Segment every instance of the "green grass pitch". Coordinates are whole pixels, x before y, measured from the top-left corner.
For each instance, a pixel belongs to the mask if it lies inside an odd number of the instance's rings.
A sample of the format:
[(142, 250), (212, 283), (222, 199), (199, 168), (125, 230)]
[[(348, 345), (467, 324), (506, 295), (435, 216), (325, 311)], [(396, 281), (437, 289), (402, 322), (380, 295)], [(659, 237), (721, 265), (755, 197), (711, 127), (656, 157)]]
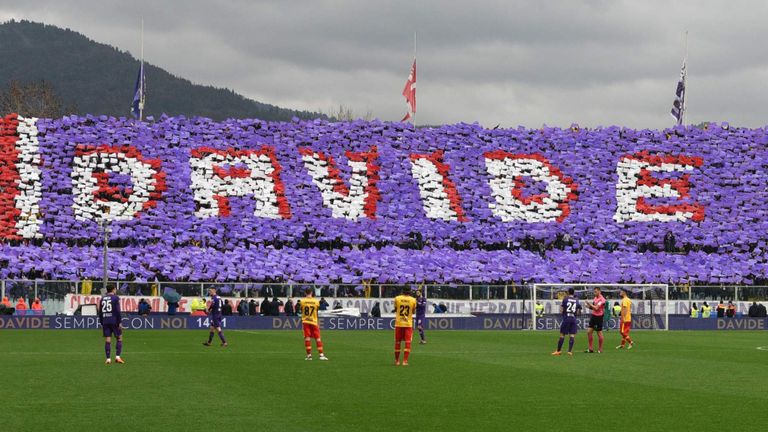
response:
[(227, 331), (229, 348), (201, 346), (207, 331), (126, 331), (124, 353), (125, 365), (103, 365), (103, 340), (99, 331), (28, 331), (0, 331), (0, 364), (3, 390), (0, 394), (2, 431), (399, 431), (615, 430), (619, 431), (752, 430), (768, 421), (768, 332), (632, 332), (637, 346), (631, 351), (617, 351), (618, 334), (609, 331), (604, 354), (585, 355), (586, 334), (578, 334), (574, 358), (550, 356), (558, 336), (551, 332), (498, 331), (429, 331), (427, 345), (414, 345), (410, 367), (393, 366), (393, 334), (388, 331), (324, 331), (323, 335), (329, 362), (305, 361), (301, 333), (285, 331)]

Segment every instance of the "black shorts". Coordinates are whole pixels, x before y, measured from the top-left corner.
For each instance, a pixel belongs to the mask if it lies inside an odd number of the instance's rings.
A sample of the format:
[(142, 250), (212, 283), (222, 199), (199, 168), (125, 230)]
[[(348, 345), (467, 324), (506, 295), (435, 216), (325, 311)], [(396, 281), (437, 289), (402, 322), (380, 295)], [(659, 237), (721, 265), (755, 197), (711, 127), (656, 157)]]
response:
[(603, 329), (603, 323), (604, 317), (602, 316), (597, 316), (591, 315), (588, 327), (594, 329), (594, 331), (602, 331)]

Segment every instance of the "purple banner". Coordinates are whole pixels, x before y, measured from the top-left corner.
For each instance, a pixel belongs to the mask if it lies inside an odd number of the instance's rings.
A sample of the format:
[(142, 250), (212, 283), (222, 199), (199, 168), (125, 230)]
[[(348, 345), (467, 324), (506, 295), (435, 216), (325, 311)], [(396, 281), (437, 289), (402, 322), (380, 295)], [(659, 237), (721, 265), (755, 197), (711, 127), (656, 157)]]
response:
[(766, 262), (767, 136), (765, 129), (683, 128), (639, 131), (622, 128), (489, 130), (465, 124), (415, 130), (405, 124), (372, 122), (330, 123), (321, 121), (280, 123), (246, 120), (215, 122), (207, 119), (165, 118), (147, 123), (95, 116), (35, 120), (12, 115), (0, 120), (0, 199), (1, 277), (101, 278), (98, 220), (109, 219), (113, 230), (110, 278), (232, 281), (236, 280), (355, 283), (370, 279), (386, 282), (602, 281), (667, 282), (694, 281), (747, 283), (766, 274)]
[[(530, 330), (531, 316), (521, 314), (490, 314), (472, 317), (432, 317), (427, 319), (426, 330)], [(49, 329), (61, 330), (84, 329), (99, 329), (98, 317), (78, 316), (59, 316), (0, 316), (0, 330)], [(728, 318), (694, 319), (683, 316), (669, 316), (670, 330), (768, 330), (768, 318)], [(123, 327), (130, 330), (171, 330), (178, 329), (199, 330), (208, 329), (209, 322), (206, 317), (176, 316), (132, 316), (123, 318)], [(222, 328), (237, 330), (288, 330), (301, 331), (302, 327), (300, 317), (248, 317), (230, 316), (223, 319)], [(390, 318), (352, 317), (328, 317), (320, 319), (321, 328), (327, 330), (394, 330), (394, 320)], [(637, 316), (633, 321), (633, 330), (647, 330), (664, 328), (663, 317), (657, 316)], [(560, 325), (560, 318), (556, 316), (537, 317), (537, 330), (558, 330)], [(605, 329), (614, 330), (619, 327), (615, 319), (608, 319)], [(583, 316), (579, 321), (579, 329), (586, 329), (589, 319)]]

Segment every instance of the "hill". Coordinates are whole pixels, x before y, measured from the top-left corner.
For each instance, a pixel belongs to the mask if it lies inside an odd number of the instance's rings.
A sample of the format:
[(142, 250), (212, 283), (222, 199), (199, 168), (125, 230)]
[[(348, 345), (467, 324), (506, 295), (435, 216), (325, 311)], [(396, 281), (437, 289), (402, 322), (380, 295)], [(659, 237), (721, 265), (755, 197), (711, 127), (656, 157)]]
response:
[[(111, 46), (93, 41), (81, 34), (71, 30), (29, 21), (10, 21), (0, 25), (0, 59), (0, 86), (5, 87), (9, 81), (16, 80), (23, 82), (43, 80), (49, 82), (62, 100), (64, 106), (75, 107), (77, 114), (103, 114), (128, 117), (139, 61), (128, 53)], [(257, 118), (267, 120), (288, 120), (295, 116), (301, 118), (316, 118), (321, 114), (286, 109), (248, 99), (231, 90), (195, 84), (186, 79), (175, 76), (157, 66), (145, 63), (148, 86), (145, 114), (157, 116), (163, 113), (170, 115), (203, 116), (219, 120), (227, 118)]]

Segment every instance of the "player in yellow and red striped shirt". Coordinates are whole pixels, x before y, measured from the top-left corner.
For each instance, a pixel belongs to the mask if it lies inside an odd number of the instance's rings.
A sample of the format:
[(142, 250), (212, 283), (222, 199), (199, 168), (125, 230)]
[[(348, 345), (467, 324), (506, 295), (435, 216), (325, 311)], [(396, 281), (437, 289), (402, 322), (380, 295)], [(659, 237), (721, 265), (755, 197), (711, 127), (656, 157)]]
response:
[(633, 341), (629, 335), (632, 323), (631, 318), (632, 303), (625, 290), (620, 290), (621, 299), (620, 326), (620, 333), (622, 337), (621, 344), (615, 348), (618, 349), (623, 349), (626, 343), (628, 343), (628, 349), (633, 349)]
[(411, 294), (410, 287), (404, 287), (401, 295), (395, 297), (395, 365), (400, 365), (401, 342), (405, 342), (404, 355), (402, 365), (407, 367), (411, 348), (411, 344), (413, 332), (413, 317), (416, 310), (417, 301)]
[(300, 313), (301, 317), (306, 351), (307, 355), (306, 360), (312, 360), (312, 354), (311, 339), (315, 339), (320, 360), (328, 360), (323, 351), (323, 344), (321, 338), (318, 318), (319, 300), (314, 297), (314, 289), (310, 287), (305, 290), (306, 297), (301, 302)]

